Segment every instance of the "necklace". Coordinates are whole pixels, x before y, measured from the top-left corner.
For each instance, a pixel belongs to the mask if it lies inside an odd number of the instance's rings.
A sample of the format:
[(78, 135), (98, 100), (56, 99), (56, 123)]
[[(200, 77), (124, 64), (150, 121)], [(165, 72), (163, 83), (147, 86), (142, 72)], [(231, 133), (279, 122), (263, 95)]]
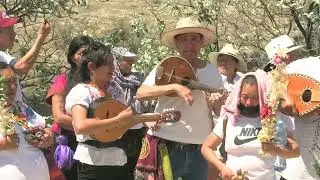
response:
[(97, 89), (99, 94), (100, 95), (98, 96), (105, 97), (106, 94), (108, 94), (106, 85), (105, 84), (104, 88), (100, 88), (97, 84), (93, 83), (89, 83), (88, 85)]

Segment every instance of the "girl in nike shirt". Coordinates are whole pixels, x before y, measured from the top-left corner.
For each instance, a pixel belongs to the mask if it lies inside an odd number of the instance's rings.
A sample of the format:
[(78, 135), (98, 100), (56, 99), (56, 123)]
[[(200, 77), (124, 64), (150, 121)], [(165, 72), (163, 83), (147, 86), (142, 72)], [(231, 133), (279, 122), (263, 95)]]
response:
[[(206, 159), (220, 171), (223, 180), (230, 180), (236, 173), (240, 169), (248, 171), (248, 178), (251, 180), (276, 180), (274, 165), (275, 156), (281, 156), (286, 158), (290, 158), (299, 156), (299, 149), (297, 144), (293, 138), (292, 132), (293, 126), (291, 122), (286, 122), (288, 135), (288, 149), (277, 147), (270, 143), (262, 145), (257, 136), (261, 128), (260, 107), (267, 103), (265, 95), (267, 91), (268, 77), (264, 72), (259, 71), (246, 74), (240, 81), (231, 93), (222, 109), (221, 114), (212, 134), (209, 135), (202, 146), (202, 153)], [(223, 141), (225, 141), (225, 149), (227, 153), (227, 160), (225, 164), (219, 160), (213, 150)], [(264, 151), (274, 155), (272, 156), (265, 157), (259, 154), (262, 147)], [(226, 121), (226, 128), (223, 127), (224, 121)]]

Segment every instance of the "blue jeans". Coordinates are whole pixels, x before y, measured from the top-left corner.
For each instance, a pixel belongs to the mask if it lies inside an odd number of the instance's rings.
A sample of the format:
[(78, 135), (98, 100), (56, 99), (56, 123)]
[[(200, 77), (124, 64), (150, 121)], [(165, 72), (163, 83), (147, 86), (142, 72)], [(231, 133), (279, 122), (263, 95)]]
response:
[(206, 160), (203, 157), (201, 153), (200, 148), (186, 147), (188, 148), (178, 148), (171, 146), (167, 146), (170, 157), (170, 158), (174, 180), (207, 180), (208, 169), (208, 165)]

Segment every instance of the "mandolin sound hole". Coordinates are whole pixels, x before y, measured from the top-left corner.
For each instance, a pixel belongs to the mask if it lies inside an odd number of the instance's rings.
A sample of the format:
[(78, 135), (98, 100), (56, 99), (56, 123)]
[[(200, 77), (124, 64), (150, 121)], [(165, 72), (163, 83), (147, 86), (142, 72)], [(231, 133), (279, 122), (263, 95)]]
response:
[(310, 89), (308, 89), (304, 90), (304, 92), (302, 94), (302, 100), (307, 103), (311, 101), (311, 97), (312, 93)]

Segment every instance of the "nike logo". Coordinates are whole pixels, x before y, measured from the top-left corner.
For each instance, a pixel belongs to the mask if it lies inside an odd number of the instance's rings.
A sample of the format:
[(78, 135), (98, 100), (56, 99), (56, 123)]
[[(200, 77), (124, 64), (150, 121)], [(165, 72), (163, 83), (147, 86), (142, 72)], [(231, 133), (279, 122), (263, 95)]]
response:
[(237, 145), (241, 145), (249, 142), (257, 139), (257, 137), (255, 137), (244, 139), (239, 139), (237, 135), (234, 140), (234, 144)]

